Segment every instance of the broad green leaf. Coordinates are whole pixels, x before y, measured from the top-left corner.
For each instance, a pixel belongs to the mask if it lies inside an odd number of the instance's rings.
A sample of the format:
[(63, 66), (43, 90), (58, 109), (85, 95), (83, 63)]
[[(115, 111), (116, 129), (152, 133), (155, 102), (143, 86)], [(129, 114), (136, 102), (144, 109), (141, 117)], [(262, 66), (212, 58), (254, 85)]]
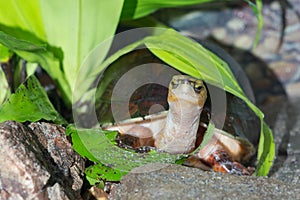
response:
[[(5, 32), (0, 31), (0, 43), (6, 46), (28, 62), (37, 63), (41, 65), (57, 84), (60, 90), (67, 106), (71, 104), (71, 90), (69, 84), (66, 80), (64, 73), (61, 69), (61, 65), (60, 61), (57, 57), (52, 51), (52, 49), (46, 48), (46, 45), (39, 42), (32, 42), (26, 41), (22, 39), (18, 39), (12, 35), (4, 33)], [(11, 33), (14, 34), (17, 32), (17, 29), (10, 29)], [(26, 34), (23, 35), (26, 36)]]
[[(74, 89), (76, 80), (79, 76), (84, 81), (85, 79), (83, 74), (79, 74), (79, 69), (84, 60), (93, 49), (100, 43), (114, 34), (118, 24), (123, 4), (123, 0), (106, 1), (104, 0), (88, 0), (84, 1), (80, 0), (68, 0), (64, 1), (56, 0), (41, 0), (40, 3), (43, 22), (48, 43), (56, 47), (61, 48), (64, 54), (63, 61), (63, 67), (67, 81), (71, 87), (71, 89)], [(94, 58), (93, 60), (89, 60), (90, 67), (93, 67), (95, 63), (99, 63), (99, 58)], [(101, 50), (105, 53), (109, 50), (109, 46)]]
[(127, 174), (126, 172), (123, 172), (119, 170), (115, 170), (115, 169), (106, 165), (100, 163), (95, 165), (94, 165), (87, 168), (85, 171), (86, 176), (95, 180), (101, 181), (99, 180), (108, 181), (120, 181), (122, 177), (123, 176)]
[(45, 51), (46, 49), (46, 45), (42, 45), (34, 44), (31, 42), (30, 42), (23, 40), (18, 39), (12, 36), (1, 31), (0, 32), (0, 43), (5, 46), (12, 50), (16, 50), (33, 52), (38, 51)]
[(124, 6), (122, 12), (121, 18), (124, 19), (135, 19), (146, 16), (160, 8), (175, 7), (184, 6), (203, 3), (214, 1), (215, 0), (188, 0), (190, 1), (182, 0), (125, 0), (124, 2)]
[[(108, 58), (99, 66), (95, 72), (95, 74), (92, 78), (96, 77), (96, 75), (105, 70), (105, 68), (109, 66), (112, 63), (123, 55), (124, 55), (132, 51), (138, 47), (139, 46), (143, 44), (143, 41), (138, 41), (140, 42), (136, 42), (121, 49), (116, 53), (112, 55)], [(97, 89), (96, 99), (100, 98), (105, 91), (108, 85), (108, 84), (112, 81), (110, 80), (115, 78), (112, 76), (108, 76), (101, 80), (101, 83)], [(94, 80), (93, 78), (92, 80)]]
[(4, 70), (3, 72), (1, 65), (0, 67), (0, 92), (1, 90), (0, 95), (0, 105), (9, 97), (10, 93), (10, 89), (5, 75)]
[[(68, 126), (66, 132), (68, 135), (72, 135), (72, 139), (74, 145), (74, 149), (82, 156), (87, 157), (93, 161), (96, 159), (96, 163), (101, 163), (108, 167), (112, 168), (117, 172), (121, 174), (125, 174), (134, 168), (145, 164), (154, 162), (169, 163), (174, 163), (178, 160), (185, 156), (181, 154), (176, 155), (160, 152), (151, 151), (148, 153), (137, 153), (120, 148), (116, 146), (108, 139), (103, 131), (99, 129), (77, 129), (72, 126)], [(73, 138), (75, 136), (76, 142)]]
[[(0, 7), (2, 8), (0, 14), (0, 29), (5, 30), (5, 32), (15, 36), (19, 39), (27, 40), (28, 41), (33, 42), (38, 40), (41, 41), (46, 39), (44, 31), (39, 2), (39, 0), (32, 0), (28, 1), (18, 0), (0, 0)], [(12, 29), (10, 28), (15, 27)]]
[[(19, 0), (11, 1), (0, 0), (0, 5), (2, 9), (0, 16), (0, 30), (20, 40), (27, 41), (34, 44), (44, 43), (48, 45), (47, 52), (31, 54), (23, 49), (17, 49), (16, 53), (27, 61), (39, 63), (57, 83), (62, 92), (66, 104), (70, 106), (72, 97), (71, 92), (75, 82), (78, 77), (85, 81), (84, 74), (78, 74), (80, 66), (91, 50), (104, 40), (114, 34), (118, 24), (123, 4), (123, 0), (106, 1), (90, 0), (85, 1), (77, 0), (68, 0), (63, 2), (56, 0), (52, 1), (42, 0), (33, 0), (29, 2)], [(90, 61), (86, 74), (93, 70), (95, 63), (101, 62), (101, 58), (95, 57)], [(105, 56), (109, 49), (109, 45), (101, 50)]]
[(99, 162), (98, 160), (89, 150), (80, 136), (80, 135), (76, 129), (71, 125), (69, 125), (66, 130), (66, 135), (72, 137), (72, 141), (73, 147), (82, 157), (87, 158), (91, 161), (95, 162)]
[(12, 94), (6, 102), (0, 106), (0, 122), (11, 120), (22, 122), (28, 121), (33, 122), (43, 119), (45, 120), (52, 121), (59, 124), (65, 124), (66, 122), (55, 109), (50, 102), (44, 89), (40, 84), (38, 80), (33, 76), (32, 76), (27, 79), (26, 84), (20, 85), (16, 92), (17, 93)]

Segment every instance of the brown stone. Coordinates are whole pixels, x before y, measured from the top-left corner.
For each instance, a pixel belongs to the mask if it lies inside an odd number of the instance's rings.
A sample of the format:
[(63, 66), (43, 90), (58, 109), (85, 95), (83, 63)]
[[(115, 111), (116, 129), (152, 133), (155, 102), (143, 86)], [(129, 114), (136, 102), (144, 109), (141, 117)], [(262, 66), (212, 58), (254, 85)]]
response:
[(83, 161), (74, 151), (66, 138), (63, 127), (57, 125), (45, 123), (34, 123), (29, 125), (34, 131), (19, 122), (8, 121), (0, 124), (0, 199), (9, 199), (13, 200), (18, 199), (81, 199), (80, 195), (80, 191), (82, 184)]
[(285, 81), (291, 80), (295, 73), (297, 72), (298, 68), (295, 64), (295, 63), (284, 61), (280, 61), (278, 62), (274, 62), (270, 64), (271, 69), (272, 69), (279, 79), (284, 82)]
[(287, 93), (290, 98), (300, 98), (300, 82), (296, 82), (296, 83), (289, 84), (286, 88)]

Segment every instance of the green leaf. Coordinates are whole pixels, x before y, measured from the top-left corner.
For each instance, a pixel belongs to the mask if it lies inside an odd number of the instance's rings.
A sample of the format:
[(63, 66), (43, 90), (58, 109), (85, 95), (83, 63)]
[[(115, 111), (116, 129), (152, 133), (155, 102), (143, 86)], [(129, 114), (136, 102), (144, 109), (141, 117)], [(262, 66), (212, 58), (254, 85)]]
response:
[(179, 70), (195, 77), (200, 78), (211, 84), (222, 88), (226, 86), (227, 87), (240, 94), (243, 95), (243, 91), (237, 83), (230, 69), (226, 63), (221, 61), (219, 58), (207, 50), (199, 44), (181, 35), (175, 31), (170, 29), (162, 34), (158, 36), (149, 37), (145, 39), (145, 43), (151, 52), (162, 60)]
[[(94, 72), (91, 76), (90, 80), (94, 81), (94, 78), (107, 67), (112, 63), (123, 55), (124, 55), (132, 51), (139, 46), (143, 44), (144, 41), (140, 41), (133, 43), (121, 49), (116, 53), (107, 58)], [(98, 99), (102, 96), (106, 89), (108, 85), (114, 77), (112, 76), (105, 76), (101, 82), (101, 83), (97, 89), (96, 99)], [(78, 97), (74, 99), (78, 99), (80, 97)]]
[(0, 105), (9, 97), (10, 93), (10, 89), (5, 75), (4, 70), (3, 72), (1, 65), (0, 67), (0, 92), (1, 90), (0, 95)]
[(96, 185), (96, 183), (98, 187), (103, 189), (105, 185), (104, 182), (96, 178), (95, 180), (93, 177), (88, 177), (90, 176), (86, 175), (86, 179), (87, 179), (90, 185)]
[[(0, 0), (0, 5), (2, 9), (0, 13), (0, 30), (18, 40), (15, 44), (19, 44), (23, 41), (24, 49), (21, 45), (14, 49), (18, 55), (30, 62), (36, 62), (40, 64), (58, 84), (58, 86), (62, 93), (65, 103), (70, 106), (72, 98), (72, 91), (75, 87), (75, 82), (79, 79), (81, 85), (85, 85), (85, 78), (90, 72), (94, 70), (95, 63), (101, 62), (101, 58), (97, 57), (90, 59), (84, 74), (79, 74), (79, 69), (81, 65), (90, 52), (99, 44), (109, 37), (113, 36), (117, 27), (123, 4), (123, 0), (106, 1), (92, 0), (81, 1), (68, 0), (63, 2), (58, 0), (49, 1), (45, 0), (32, 0), (29, 2), (18, 0), (10, 1)], [(33, 44), (37, 45), (42, 43), (47, 44), (47, 51), (30, 54), (29, 45)], [(104, 58), (111, 44), (109, 44), (101, 50)], [(82, 95), (86, 92), (86, 87), (83, 87)], [(6, 43), (7, 46), (13, 46)], [(35, 50), (35, 46), (31, 46)]]
[[(88, 158), (94, 162), (101, 163), (107, 167), (113, 168), (113, 174), (111, 175), (107, 174), (102, 176), (108, 179), (119, 177), (127, 173), (134, 168), (138, 167), (145, 164), (154, 162), (169, 163), (174, 163), (178, 160), (185, 156), (181, 154), (176, 155), (160, 152), (138, 153), (120, 148), (116, 146), (106, 137), (105, 132), (99, 129), (77, 129), (72, 126), (68, 126), (66, 132), (67, 134), (72, 136), (73, 145), (74, 149), (81, 155)], [(96, 170), (104, 170), (102, 168)], [(118, 174), (114, 174), (115, 171)], [(73, 138), (75, 136), (75, 141)], [(116, 175), (115, 177), (112, 176)]]
[(87, 176), (92, 179), (95, 180), (102, 181), (100, 180), (107, 181), (120, 181), (122, 177), (128, 173), (117, 170), (113, 168), (100, 163), (89, 167), (85, 170), (86, 177)]
[(34, 74), (37, 68), (38, 68), (38, 64), (37, 63), (33, 63), (27, 62), (26, 65), (26, 73), (28, 77)]
[(160, 8), (175, 7), (184, 6), (203, 3), (214, 1), (215, 0), (188, 0), (190, 1), (182, 0), (125, 0), (124, 2), (124, 6), (122, 12), (121, 19), (135, 19), (146, 16)]
[(210, 123), (209, 123), (206, 131), (204, 135), (203, 140), (199, 146), (200, 147), (198, 147), (191, 153), (189, 154), (193, 155), (197, 153), (206, 145), (207, 145), (213, 136), (214, 135), (214, 131), (215, 127), (214, 124)]
[(0, 63), (4, 63), (8, 62), (10, 58), (12, 56), (12, 52), (9, 50), (10, 49), (6, 47), (1, 44), (0, 45)]
[(78, 132), (73, 126), (74, 125), (69, 125), (66, 130), (66, 135), (72, 137), (72, 142), (74, 150), (75, 150), (83, 157), (87, 158), (92, 161), (95, 162), (99, 162), (97, 158), (95, 157), (94, 156), (85, 145), (84, 140), (83, 142)]
[[(41, 0), (40, 3), (43, 22), (47, 38), (47, 42), (53, 46), (61, 48), (64, 54), (63, 61), (63, 71), (65, 72), (65, 76), (71, 88), (74, 89), (76, 80), (78, 82), (77, 78), (79, 78), (83, 81), (79, 84), (84, 84), (86, 74), (79, 74), (80, 67), (84, 60), (95, 47), (109, 37), (113, 36), (117, 27), (123, 4), (123, 0), (106, 1), (92, 0), (80, 1), (68, 0), (64, 1), (56, 0)], [(85, 73), (88, 73), (93, 70), (95, 63), (99, 63), (99, 57), (96, 57), (89, 61), (89, 65)], [(105, 55), (110, 47), (108, 46), (102, 49)]]
[(60, 124), (65, 124), (66, 122), (57, 112), (52, 105), (48, 98), (46, 93), (43, 88), (38, 81), (34, 76), (30, 76), (26, 82), (26, 87), (24, 84), (20, 85), (15, 94), (12, 94), (9, 98), (4, 104), (0, 106), (0, 122), (8, 120), (12, 120), (22, 122), (28, 121), (33, 122), (43, 119), (54, 122)]
[(50, 51), (45, 51), (36, 53), (32, 52), (24, 51), (16, 51), (16, 53), (27, 61), (32, 63), (36, 63), (40, 64), (43, 68), (51, 77), (57, 84), (57, 86), (61, 92), (62, 96), (63, 99), (66, 105), (69, 106), (71, 105), (72, 93), (70, 86), (65, 77), (64, 73), (61, 69), (61, 64), (59, 59)]
[(260, 138), (258, 151), (257, 160), (259, 161), (257, 167), (257, 169), (255, 173), (258, 176), (264, 176), (268, 175), (270, 168), (272, 167), (275, 156), (275, 145), (272, 132), (270, 128), (269, 128), (264, 122), (262, 126), (263, 132)]
[[(71, 105), (71, 90), (69, 85), (66, 81), (65, 75), (61, 69), (61, 64), (58, 58), (54, 54), (51, 50), (47, 49), (45, 44), (41, 44), (41, 42), (35, 42), (35, 43), (16, 38), (8, 34), (4, 33), (0, 31), (0, 43), (2, 43), (12, 50), (17, 54), (24, 59), (29, 62), (35, 63), (39, 63), (52, 78), (58, 85), (61, 92), (66, 105)], [(18, 30), (18, 29), (8, 29), (14, 36)], [(25, 32), (23, 37), (27, 38)], [(39, 39), (34, 39), (37, 40)]]
[(0, 43), (1, 43), (5, 46), (12, 50), (29, 51), (45, 51), (46, 49), (46, 45), (33, 44), (32, 42), (27, 41), (18, 39), (1, 31), (0, 32)]
[(253, 47), (256, 47), (259, 41), (264, 22), (263, 23), (262, 6), (262, 0), (256, 0), (256, 4), (255, 4), (249, 0), (245, 0), (250, 6), (255, 14), (258, 21), (257, 30), (255, 40)]
[[(0, 0), (0, 7), (2, 8), (0, 14), (0, 30), (5, 30), (4, 32), (14, 36), (19, 39), (23, 39), (32, 42), (42, 41), (46, 39), (42, 20), (39, 0), (34, 0), (26, 1), (18, 0), (8, 1), (4, 0)], [(15, 27), (12, 29), (10, 28)]]

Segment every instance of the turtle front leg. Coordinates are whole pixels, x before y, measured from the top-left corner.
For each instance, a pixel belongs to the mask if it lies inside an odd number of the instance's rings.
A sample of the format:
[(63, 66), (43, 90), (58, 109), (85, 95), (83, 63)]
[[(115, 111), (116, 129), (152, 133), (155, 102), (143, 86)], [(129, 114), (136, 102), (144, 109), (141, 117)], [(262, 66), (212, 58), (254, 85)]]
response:
[(254, 172), (254, 168), (249, 167), (247, 168), (244, 166), (239, 162), (241, 158), (240, 156), (233, 157), (229, 152), (233, 151), (232, 150), (230, 151), (227, 146), (225, 146), (221, 141), (220, 143), (220, 138), (219, 138), (214, 135), (211, 139), (209, 143), (200, 150), (195, 156), (197, 156), (200, 161), (206, 164), (211, 167), (214, 171), (219, 172), (232, 174), (239, 175), (250, 175)]
[[(154, 140), (152, 136), (153, 135), (151, 130), (149, 128), (141, 126), (135, 126), (128, 131), (129, 132), (119, 134), (116, 140), (118, 144), (118, 146), (123, 148), (138, 149), (141, 147), (154, 147)], [(143, 149), (140, 151), (148, 151), (144, 149)]]
[(218, 150), (214, 152), (209, 156), (205, 159), (205, 162), (209, 164), (213, 169), (214, 171), (219, 172), (232, 174), (239, 175), (248, 175), (250, 176), (254, 172), (254, 168), (249, 167), (247, 168), (238, 162), (233, 161), (227, 152), (222, 150)]
[(207, 171), (211, 169), (212, 169), (216, 172), (227, 173), (237, 175), (252, 175), (255, 169), (251, 167), (246, 168), (241, 164), (238, 162), (233, 161), (230, 157), (227, 152), (220, 150), (221, 151), (216, 151), (212, 153), (207, 157), (203, 158), (199, 158), (199, 156), (197, 155), (193, 155), (188, 158), (184, 163), (185, 166), (187, 166), (201, 169)]

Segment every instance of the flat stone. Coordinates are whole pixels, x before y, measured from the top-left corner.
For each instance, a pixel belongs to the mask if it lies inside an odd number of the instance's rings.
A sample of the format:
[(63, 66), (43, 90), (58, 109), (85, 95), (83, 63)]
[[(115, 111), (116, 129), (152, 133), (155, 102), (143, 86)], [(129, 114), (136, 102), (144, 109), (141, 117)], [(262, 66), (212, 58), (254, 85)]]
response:
[(228, 38), (226, 29), (221, 27), (218, 27), (212, 30), (212, 34), (215, 38), (219, 40), (224, 40), (227, 36)]
[(286, 88), (287, 93), (290, 98), (300, 98), (300, 82), (296, 82), (296, 83), (289, 84)]
[(242, 49), (246, 49), (246, 50), (251, 48), (254, 41), (254, 38), (251, 37), (247, 35), (241, 35), (235, 40), (234, 45), (235, 46)]
[[(300, 199), (300, 184), (289, 184), (275, 179), (262, 177), (236, 176), (226, 174), (210, 172), (206, 172), (198, 169), (185, 167), (178, 165), (165, 165), (159, 164), (158, 170), (153, 171), (141, 170), (138, 173), (132, 172), (123, 177), (120, 184), (114, 187), (110, 195), (110, 199), (142, 199), (146, 200), (155, 199)], [(151, 168), (155, 167), (152, 163), (150, 167)]]
[(269, 65), (270, 67), (281, 81), (284, 82), (289, 81), (287, 80), (292, 80), (294, 76), (299, 69), (299, 68), (296, 64), (296, 63), (285, 61), (279, 61), (277, 62), (273, 62)]
[(246, 25), (244, 21), (238, 18), (235, 18), (231, 19), (231, 20), (227, 22), (226, 26), (230, 29), (236, 31), (241, 31), (245, 29)]

